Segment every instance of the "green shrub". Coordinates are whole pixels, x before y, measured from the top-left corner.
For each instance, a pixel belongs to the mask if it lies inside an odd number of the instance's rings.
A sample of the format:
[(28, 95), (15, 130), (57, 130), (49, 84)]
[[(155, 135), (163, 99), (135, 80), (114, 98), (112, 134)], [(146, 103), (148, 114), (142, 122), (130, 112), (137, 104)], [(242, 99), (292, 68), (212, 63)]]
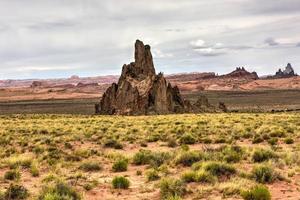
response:
[(241, 147), (237, 146), (233, 146), (231, 147), (227, 147), (222, 150), (222, 153), (225, 161), (229, 163), (235, 163), (239, 162), (242, 158), (243, 153), (244, 153)]
[(172, 178), (166, 178), (161, 180), (159, 185), (160, 189), (160, 192), (162, 199), (167, 199), (177, 197), (175, 196), (182, 197), (186, 192), (185, 184), (183, 182), (183, 181)]
[(259, 149), (255, 150), (252, 156), (252, 160), (255, 162), (263, 162), (276, 157), (275, 153), (272, 151), (270, 150)]
[(274, 172), (272, 168), (266, 165), (260, 165), (255, 167), (254, 167), (252, 171), (252, 175), (255, 180), (260, 183), (271, 183), (276, 178)]
[(76, 162), (78, 162), (82, 160), (82, 157), (78, 155), (70, 154), (66, 154), (68, 155), (64, 156), (65, 161)]
[(271, 200), (271, 195), (267, 187), (263, 185), (258, 185), (254, 187), (247, 191), (243, 191), (241, 194), (244, 200)]
[[(97, 150), (92, 149), (88, 149), (82, 148), (83, 149), (78, 149), (74, 151), (74, 155), (71, 155), (76, 158), (77, 157), (79, 157), (79, 159), (84, 158), (88, 158), (93, 155), (97, 154)], [(76, 159), (75, 160), (76, 162)]]
[(188, 171), (182, 174), (181, 179), (185, 182), (187, 183), (192, 182), (209, 183), (214, 183), (216, 181), (216, 177), (214, 176), (209, 172), (203, 170), (200, 170), (196, 171)]
[(263, 134), (262, 137), (265, 141), (266, 140), (270, 139), (270, 136), (267, 134)]
[(226, 139), (223, 137), (218, 137), (220, 138), (216, 138), (214, 142), (216, 144), (226, 143)]
[(82, 199), (80, 194), (76, 192), (76, 190), (70, 186), (62, 182), (58, 182), (53, 185), (48, 186), (43, 188), (42, 192), (41, 193), (38, 197), (38, 200), (76, 200), (80, 200)]
[(148, 181), (154, 181), (160, 179), (160, 177), (158, 171), (154, 169), (151, 169), (146, 172), (146, 176)]
[(99, 183), (97, 182), (99, 181), (94, 180), (90, 182), (84, 184), (83, 187), (86, 191), (89, 191), (96, 187)]
[(128, 160), (126, 159), (121, 159), (117, 161), (113, 164), (112, 169), (114, 172), (122, 172), (127, 171), (128, 165)]
[(284, 141), (286, 144), (293, 144), (294, 142), (295, 141), (291, 138), (285, 138)]
[(7, 171), (4, 175), (4, 179), (9, 180), (19, 180), (21, 175), (20, 176), (20, 172), (17, 170), (11, 170)]
[(195, 171), (201, 170), (204, 162), (200, 161), (195, 163), (190, 167), (194, 170)]
[(7, 200), (16, 200), (27, 199), (29, 195), (29, 194), (28, 190), (24, 187), (20, 185), (15, 184), (11, 184), (4, 194), (4, 199)]
[(170, 138), (168, 138), (167, 143), (168, 147), (172, 147), (173, 148), (177, 146), (178, 145), (176, 139), (172, 137)]
[(149, 145), (145, 142), (143, 140), (140, 144), (141, 147), (147, 147)]
[(204, 170), (215, 176), (224, 176), (222, 175), (228, 176), (236, 173), (236, 169), (232, 166), (228, 164), (220, 162), (205, 162), (207, 163), (203, 163), (202, 168)]
[(281, 138), (286, 136), (286, 133), (282, 131), (284, 130), (275, 130), (269, 134), (271, 135), (269, 136), (274, 137), (280, 137)]
[(251, 138), (252, 134), (253, 133), (247, 132), (246, 132), (242, 134), (242, 136), (244, 139), (248, 139)]
[(182, 144), (181, 146), (180, 144), (180, 149), (183, 151), (189, 151), (190, 149), (190, 147), (186, 144)]
[(201, 140), (204, 144), (211, 144), (212, 143), (212, 139), (208, 137), (206, 137)]
[(119, 176), (115, 177), (112, 181), (113, 188), (118, 189), (128, 189), (130, 185), (130, 181), (126, 178), (122, 176)]
[(91, 161), (86, 161), (80, 165), (79, 168), (80, 169), (86, 172), (94, 171), (98, 171), (102, 169), (101, 165), (97, 162)]
[(31, 173), (33, 177), (38, 177), (39, 175), (39, 170), (36, 164), (32, 164), (30, 168), (30, 173)]
[(133, 156), (133, 164), (138, 165), (142, 165), (149, 164), (154, 167), (158, 167), (160, 166), (171, 159), (172, 157), (172, 155), (168, 152), (152, 152), (148, 150), (141, 150)]
[(196, 172), (194, 171), (188, 171), (184, 172), (181, 176), (181, 178), (184, 182), (188, 183), (192, 182), (196, 182)]
[(140, 150), (140, 151), (136, 153), (133, 157), (133, 164), (137, 165), (141, 165), (150, 164), (152, 157), (152, 152), (149, 150)]
[(151, 166), (156, 167), (158, 167), (167, 162), (172, 158), (172, 155), (168, 152), (156, 152), (152, 153), (150, 162)]
[(158, 134), (152, 134), (147, 138), (147, 142), (156, 142), (160, 140), (161, 138), (159, 137), (162, 137)]
[(197, 162), (203, 159), (203, 155), (200, 152), (196, 151), (184, 151), (180, 153), (175, 160), (175, 163), (178, 164), (182, 164), (184, 166), (191, 166), (192, 164)]
[(202, 170), (200, 170), (196, 172), (196, 174), (195, 178), (196, 182), (207, 183), (212, 183), (216, 182), (216, 177), (214, 176), (209, 172)]
[(252, 140), (252, 143), (255, 144), (262, 143), (264, 140), (261, 136), (257, 135), (255, 135)]
[(278, 141), (278, 138), (272, 138), (268, 140), (268, 143), (271, 145), (276, 145)]
[(103, 144), (104, 147), (109, 148), (119, 149), (123, 149), (123, 145), (118, 141), (114, 139), (106, 139)]
[(196, 142), (196, 138), (191, 134), (187, 133), (183, 135), (182, 135), (179, 140), (180, 144), (195, 144)]
[(26, 169), (30, 168), (31, 165), (33, 160), (32, 159), (31, 157), (23, 157), (19, 156), (17, 157), (12, 157), (12, 158), (8, 160), (8, 165), (10, 168), (11, 169), (15, 169), (19, 167), (26, 168)]

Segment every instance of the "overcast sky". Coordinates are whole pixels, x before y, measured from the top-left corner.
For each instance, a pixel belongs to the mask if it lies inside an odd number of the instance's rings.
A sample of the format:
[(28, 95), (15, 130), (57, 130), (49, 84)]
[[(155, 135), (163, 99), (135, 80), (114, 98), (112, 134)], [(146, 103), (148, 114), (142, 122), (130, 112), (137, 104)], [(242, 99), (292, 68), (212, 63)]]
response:
[(120, 74), (122, 64), (133, 62), (133, 44), (137, 38), (151, 45), (157, 71), (162, 71), (168, 74), (180, 72), (206, 72), (211, 71), (221, 74), (232, 71), (235, 67), (244, 66), (250, 71), (257, 71), (259, 75), (272, 74), (280, 67), (284, 67), (290, 61), (296, 72), (300, 73), (300, 0), (294, 0), (7, 0), (6, 0), (0, 0), (0, 79), (67, 77), (75, 74), (81, 76), (90, 76), (116, 74)]

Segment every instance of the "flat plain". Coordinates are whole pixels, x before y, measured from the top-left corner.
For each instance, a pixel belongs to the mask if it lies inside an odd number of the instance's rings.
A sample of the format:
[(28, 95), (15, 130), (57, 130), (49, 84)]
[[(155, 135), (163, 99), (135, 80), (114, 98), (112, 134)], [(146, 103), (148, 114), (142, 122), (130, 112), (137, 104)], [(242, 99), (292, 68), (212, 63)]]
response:
[[(199, 96), (203, 94), (206, 95), (210, 103), (217, 107), (219, 102), (224, 102), (230, 111), (245, 112), (270, 112), (273, 110), (277, 111), (294, 110), (300, 110), (300, 90), (259, 90), (255, 91), (212, 91), (190, 92), (183, 92), (183, 96), (190, 101), (196, 101)], [(101, 94), (99, 94), (97, 98), (84, 98), (62, 99), (53, 98), (55, 99), (35, 100), (34, 99), (28, 100), (23, 100), (19, 101), (13, 100), (8, 101), (1, 99), (0, 102), (0, 114), (89, 114), (87, 115), (94, 114), (95, 110), (95, 104), (99, 103)]]
[(268, 190), (273, 199), (299, 199), (300, 187), (300, 113), (264, 113), (258, 114), (218, 113), (213, 114), (194, 114), (128, 117), (120, 116), (64, 115), (0, 115), (0, 199), (7, 199), (12, 196), (25, 199), (126, 199), (130, 200), (147, 199), (151, 200), (168, 199), (251, 199), (251, 194), (257, 193), (268, 196)]

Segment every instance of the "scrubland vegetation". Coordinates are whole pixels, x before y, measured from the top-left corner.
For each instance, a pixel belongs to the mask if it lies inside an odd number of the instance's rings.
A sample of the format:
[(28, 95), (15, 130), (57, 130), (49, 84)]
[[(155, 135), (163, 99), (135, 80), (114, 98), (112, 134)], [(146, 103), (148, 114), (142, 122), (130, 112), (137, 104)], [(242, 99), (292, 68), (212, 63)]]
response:
[(164, 199), (169, 200), (192, 199), (218, 199), (223, 198), (253, 200), (284, 199), (298, 199), (300, 192), (300, 113), (281, 113), (277, 114), (208, 114), (129, 117), (112, 116), (50, 115), (20, 115), (0, 116), (0, 199), (79, 200), (80, 199)]

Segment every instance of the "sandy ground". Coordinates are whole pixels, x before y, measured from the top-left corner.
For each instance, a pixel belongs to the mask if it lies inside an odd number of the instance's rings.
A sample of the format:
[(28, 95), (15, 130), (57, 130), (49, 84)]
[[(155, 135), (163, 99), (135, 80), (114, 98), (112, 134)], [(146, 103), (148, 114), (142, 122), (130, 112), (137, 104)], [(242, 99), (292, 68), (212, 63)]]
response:
[[(128, 171), (115, 173), (111, 171), (112, 164), (102, 159), (103, 169), (99, 172), (88, 172), (87, 177), (98, 180), (99, 185), (90, 191), (81, 191), (85, 200), (114, 200), (118, 199), (123, 200), (159, 200), (160, 198), (159, 189), (156, 187), (159, 181), (147, 182), (144, 174), (147, 169), (147, 166), (137, 166), (130, 164), (128, 168)], [(273, 183), (267, 185), (272, 195), (272, 199), (277, 200), (299, 200), (300, 194), (300, 174), (298, 173), (288, 179), (291, 181), (276, 181)], [(39, 193), (43, 180), (49, 171), (50, 170), (41, 168), (41, 177), (32, 177), (28, 170), (21, 170), (21, 178), (20, 183), (30, 190), (33, 196)], [(127, 144), (123, 150), (118, 150), (103, 148), (98, 146), (93, 143), (87, 143), (81, 144), (80, 141), (72, 144), (78, 148), (91, 148), (99, 150), (104, 153), (112, 152), (125, 153), (126, 151), (126, 156), (131, 156), (141, 149), (140, 145), (134, 144)], [(116, 175), (121, 175), (129, 178), (131, 184), (129, 190), (117, 190), (112, 188), (111, 181)], [(163, 151), (170, 151), (175, 150), (164, 145), (164, 143), (149, 143), (145, 149), (153, 150), (162, 152)], [(195, 150), (202, 150), (206, 148), (216, 148), (220, 146), (220, 144), (196, 144), (194, 145), (190, 145), (190, 149)], [(209, 199), (213, 200), (224, 199), (220, 193), (220, 192), (214, 190), (204, 197), (198, 199)], [(187, 167), (179, 167), (170, 169), (170, 177), (179, 177), (181, 173), (188, 169)], [(242, 146), (260, 147), (268, 145), (264, 143), (258, 144), (253, 144), (249, 141), (245, 140), (245, 141), (236, 143)], [(195, 183), (191, 183), (188, 187), (200, 189), (205, 187), (205, 184)], [(7, 188), (10, 181), (0, 180), (0, 188)], [(195, 200), (195, 194), (191, 193), (186, 195), (184, 199), (191, 200)], [(282, 148), (293, 148), (299, 142), (296, 142), (292, 147), (285, 144), (278, 144)], [(9, 170), (8, 168), (0, 169), (0, 177), (3, 177), (5, 172)], [(245, 170), (250, 170), (252, 164), (241, 167)], [(238, 197), (230, 197), (225, 199), (237, 200), (242, 198), (237, 196)], [(75, 173), (75, 171), (65, 171), (66, 174)], [(137, 175), (137, 170), (142, 171), (142, 175)]]

